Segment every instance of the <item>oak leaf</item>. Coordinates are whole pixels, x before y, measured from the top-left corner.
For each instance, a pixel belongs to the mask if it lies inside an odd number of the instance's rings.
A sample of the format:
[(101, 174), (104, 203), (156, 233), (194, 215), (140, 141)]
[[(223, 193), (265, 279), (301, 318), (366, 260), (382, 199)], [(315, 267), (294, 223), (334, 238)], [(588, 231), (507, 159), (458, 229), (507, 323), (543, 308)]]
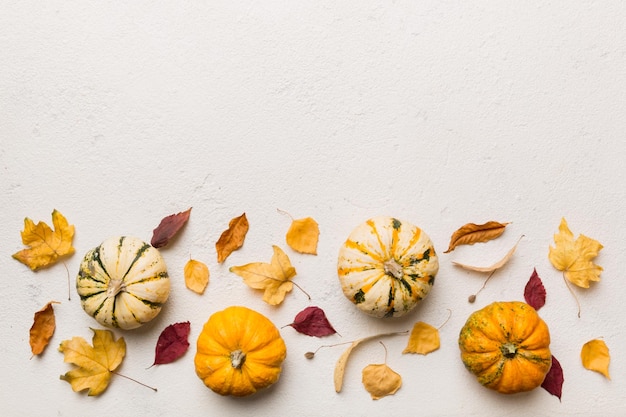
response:
[(395, 394), (402, 385), (402, 379), (400, 375), (394, 371), (386, 364), (370, 364), (363, 369), (362, 374), (362, 381), (365, 388), (371, 395), (372, 399), (377, 400), (386, 396)]
[(60, 257), (73, 254), (75, 250), (72, 244), (74, 232), (74, 226), (69, 224), (65, 217), (56, 209), (52, 211), (53, 230), (45, 223), (40, 221), (35, 225), (31, 219), (25, 217), (24, 224), (24, 229), (21, 234), (23, 244), (30, 247), (28, 249), (24, 249), (11, 256), (34, 270), (50, 265), (56, 262)]
[(554, 235), (555, 247), (550, 246), (549, 251), (549, 259), (554, 267), (558, 270), (563, 271), (564, 276), (567, 280), (580, 287), (584, 288), (588, 288), (591, 281), (600, 281), (600, 274), (603, 268), (593, 263), (592, 261), (603, 247), (599, 242), (582, 234), (574, 241), (573, 234), (568, 227), (566, 220), (562, 218), (559, 228), (559, 233)]
[(452, 251), (459, 245), (472, 245), (476, 243), (486, 242), (494, 239), (500, 236), (504, 232), (506, 227), (510, 223), (502, 223), (494, 221), (490, 221), (483, 224), (468, 223), (458, 229), (452, 234), (448, 249), (443, 253), (448, 253)]
[(336, 333), (336, 331), (328, 320), (324, 312), (321, 308), (314, 306), (309, 306), (297, 314), (292, 323), (287, 325), (292, 327), (300, 333), (312, 336), (321, 337), (331, 335)]
[(66, 340), (61, 343), (59, 349), (64, 355), (64, 362), (78, 366), (59, 378), (70, 383), (73, 390), (77, 392), (87, 389), (89, 396), (96, 396), (105, 391), (108, 386), (112, 372), (121, 364), (126, 352), (126, 346), (123, 336), (115, 341), (113, 333), (109, 330), (103, 330), (91, 329), (94, 333), (91, 346), (82, 337), (74, 337), (70, 340)]
[(609, 348), (603, 340), (595, 339), (584, 344), (581, 351), (581, 358), (583, 366), (587, 369), (598, 372), (605, 376), (607, 379), (611, 379), (608, 371), (610, 360)]
[(163, 218), (158, 226), (153, 231), (153, 235), (151, 241), (151, 245), (156, 248), (160, 248), (166, 246), (169, 242), (179, 231), (186, 223), (189, 219), (192, 208), (189, 208), (188, 210), (167, 216)]
[(538, 310), (545, 305), (546, 297), (546, 291), (544, 286), (542, 282), (535, 269), (532, 273), (530, 278), (525, 287), (524, 294), (525, 301), (536, 310)]
[(34, 319), (33, 324), (30, 329), (30, 341), (31, 351), (33, 355), (38, 355), (42, 353), (48, 344), (55, 331), (56, 326), (56, 322), (53, 308), (53, 304), (59, 304), (55, 301), (50, 301), (41, 309), (34, 314)]
[(307, 217), (305, 218), (293, 220), (286, 235), (286, 242), (292, 249), (300, 253), (317, 255), (317, 247), (319, 235), (319, 227), (317, 222), (311, 217)]
[(243, 278), (244, 282), (251, 288), (264, 291), (263, 300), (271, 305), (279, 305), (284, 299), (286, 294), (292, 290), (294, 284), (291, 280), (296, 274), (296, 270), (291, 264), (289, 259), (282, 249), (277, 246), (273, 245), (273, 255), (270, 263), (257, 262), (239, 266), (233, 266), (229, 270)]
[(210, 274), (207, 265), (200, 261), (190, 259), (186, 264), (184, 268), (184, 277), (187, 288), (199, 294), (203, 294), (209, 282), (209, 278)]
[(183, 355), (188, 350), (189, 346), (188, 338), (190, 331), (190, 322), (185, 322), (175, 323), (166, 327), (161, 333), (158, 339), (155, 349), (155, 359), (153, 365), (164, 364), (168, 364), (174, 361)]
[(564, 382), (563, 370), (558, 360), (552, 355), (552, 365), (545, 378), (541, 385), (547, 392), (557, 397), (561, 400), (562, 392), (562, 386)]
[(429, 324), (420, 321), (420, 322), (415, 323), (412, 330), (406, 347), (402, 353), (416, 353), (425, 355), (439, 349), (440, 345), (440, 339), (439, 330)]
[(245, 212), (243, 214), (230, 220), (228, 229), (223, 232), (216, 243), (217, 259), (218, 263), (224, 262), (229, 255), (234, 251), (242, 247), (246, 235), (249, 229), (249, 223), (246, 217)]

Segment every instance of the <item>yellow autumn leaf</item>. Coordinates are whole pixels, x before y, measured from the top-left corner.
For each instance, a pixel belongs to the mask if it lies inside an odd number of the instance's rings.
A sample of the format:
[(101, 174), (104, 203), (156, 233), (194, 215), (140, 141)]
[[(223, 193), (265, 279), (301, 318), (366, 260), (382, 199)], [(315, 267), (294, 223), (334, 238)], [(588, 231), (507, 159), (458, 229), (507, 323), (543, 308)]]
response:
[(228, 229), (223, 232), (215, 245), (216, 247), (218, 264), (224, 262), (229, 255), (234, 251), (242, 247), (247, 233), (249, 229), (249, 223), (244, 212), (243, 214), (230, 220)]
[(319, 235), (319, 227), (317, 222), (311, 217), (293, 220), (286, 235), (286, 243), (294, 250), (301, 253), (317, 255), (317, 247)]
[(77, 392), (88, 389), (88, 396), (96, 396), (102, 393), (107, 387), (111, 377), (111, 373), (121, 364), (126, 352), (126, 345), (122, 336), (116, 341), (112, 332), (108, 330), (102, 330), (92, 329), (94, 335), (92, 340), (93, 346), (89, 345), (82, 337), (74, 337), (70, 340), (66, 340), (61, 343), (59, 349), (64, 355), (64, 362), (78, 366), (59, 378), (70, 383), (73, 390)]
[(206, 264), (196, 260), (190, 259), (186, 264), (184, 268), (184, 272), (185, 284), (187, 288), (199, 294), (203, 294), (209, 282), (209, 270)]
[(394, 371), (386, 364), (370, 364), (363, 369), (362, 374), (362, 381), (365, 388), (371, 395), (372, 399), (377, 400), (386, 396), (395, 394), (402, 385), (402, 379), (400, 375)]
[(609, 350), (606, 344), (603, 340), (595, 339), (584, 344), (581, 351), (581, 359), (584, 367), (589, 370), (595, 371), (600, 373), (610, 380), (610, 377), (608, 369), (610, 361), (610, 357)]
[(568, 227), (566, 220), (562, 218), (559, 228), (559, 233), (554, 235), (555, 247), (550, 246), (549, 251), (549, 259), (555, 268), (563, 272), (565, 278), (577, 286), (588, 289), (591, 281), (600, 281), (600, 274), (603, 268), (593, 263), (592, 261), (603, 247), (599, 242), (582, 234), (575, 240), (572, 233)]
[(402, 353), (416, 353), (425, 355), (439, 349), (440, 345), (440, 338), (438, 329), (426, 323), (420, 321), (415, 324), (412, 330), (406, 347)]
[(271, 305), (279, 305), (284, 299), (286, 294), (292, 290), (293, 284), (291, 280), (296, 274), (296, 270), (291, 264), (289, 259), (282, 249), (277, 246), (273, 245), (273, 255), (270, 263), (257, 262), (239, 266), (233, 266), (229, 270), (243, 278), (245, 282), (250, 288), (264, 290), (263, 300)]
[(24, 224), (24, 229), (21, 234), (23, 244), (30, 247), (28, 249), (24, 249), (11, 256), (34, 270), (47, 266), (56, 262), (58, 258), (75, 252), (72, 243), (74, 232), (74, 226), (68, 224), (67, 219), (56, 209), (52, 211), (53, 230), (44, 222), (39, 222), (35, 225), (31, 219), (25, 217)]

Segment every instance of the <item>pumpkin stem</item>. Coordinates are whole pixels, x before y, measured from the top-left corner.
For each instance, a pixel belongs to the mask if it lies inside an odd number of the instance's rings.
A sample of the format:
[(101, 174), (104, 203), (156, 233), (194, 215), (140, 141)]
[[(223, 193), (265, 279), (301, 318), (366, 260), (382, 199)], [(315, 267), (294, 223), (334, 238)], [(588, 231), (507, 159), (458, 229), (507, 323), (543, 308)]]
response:
[(240, 350), (236, 350), (230, 353), (230, 358), (232, 367), (236, 369), (240, 369), (242, 367), (245, 362), (246, 356), (244, 352)]
[(511, 359), (514, 358), (517, 352), (517, 348), (513, 343), (507, 342), (508, 343), (504, 343), (501, 347), (501, 351), (503, 355), (507, 358)]
[(111, 298), (116, 296), (119, 292), (123, 291), (126, 288), (122, 280), (116, 279), (111, 279), (111, 280), (107, 289), (107, 297)]
[(397, 279), (401, 279), (404, 275), (403, 268), (395, 259), (391, 258), (392, 259), (386, 260), (383, 264), (385, 274)]

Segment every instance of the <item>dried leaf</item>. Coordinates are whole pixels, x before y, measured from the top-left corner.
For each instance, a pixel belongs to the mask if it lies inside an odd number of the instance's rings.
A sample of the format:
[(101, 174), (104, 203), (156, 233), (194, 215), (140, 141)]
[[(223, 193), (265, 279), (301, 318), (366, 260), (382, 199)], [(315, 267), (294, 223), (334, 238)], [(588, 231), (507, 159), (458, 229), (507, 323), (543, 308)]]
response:
[(218, 263), (224, 262), (229, 255), (234, 251), (242, 247), (246, 235), (249, 229), (249, 224), (244, 212), (243, 214), (230, 220), (228, 229), (223, 232), (216, 243), (217, 259)]
[(55, 301), (49, 302), (41, 309), (34, 314), (34, 322), (30, 329), (30, 342), (31, 350), (33, 355), (38, 355), (42, 353), (48, 344), (55, 331), (56, 325), (53, 304), (59, 304)]
[(66, 219), (60, 212), (55, 209), (52, 213), (54, 231), (45, 223), (40, 221), (35, 225), (31, 219), (25, 217), (24, 224), (24, 229), (21, 233), (22, 241), (24, 245), (29, 246), (29, 249), (24, 249), (12, 255), (17, 260), (34, 270), (53, 264), (61, 257), (66, 255), (70, 255), (74, 253), (74, 248), (72, 242), (75, 229), (73, 225), (69, 225)]
[(595, 339), (584, 344), (581, 351), (581, 358), (583, 366), (587, 369), (598, 372), (605, 376), (608, 380), (610, 377), (608, 369), (610, 361), (610, 357), (609, 350), (606, 344), (603, 340)]
[(190, 217), (191, 207), (188, 210), (167, 216), (161, 220), (160, 224), (153, 231), (153, 235), (151, 241), (151, 245), (156, 248), (160, 248), (166, 246), (169, 242), (169, 240), (173, 238), (186, 223)]
[(470, 270), (478, 272), (492, 272), (504, 266), (512, 257), (522, 237), (517, 242), (507, 253), (501, 260), (490, 266), (486, 267), (473, 266), (456, 262), (454, 260), (452, 263), (457, 266)]
[(316, 255), (319, 233), (319, 227), (317, 222), (311, 217), (301, 219), (293, 220), (289, 229), (286, 235), (286, 242), (292, 249), (300, 253)]
[(580, 234), (576, 240), (573, 239), (573, 234), (568, 227), (566, 220), (562, 218), (559, 228), (559, 233), (554, 235), (555, 247), (550, 246), (549, 251), (549, 260), (556, 269), (564, 272), (564, 277), (571, 282), (576, 285), (583, 288), (588, 288), (591, 281), (600, 281), (600, 274), (603, 268), (593, 263), (592, 261), (603, 247), (598, 241)]
[(543, 388), (552, 395), (557, 396), (561, 401), (562, 391), (562, 386), (564, 382), (563, 370), (558, 360), (552, 355), (552, 363), (551, 367), (546, 376), (541, 386)]
[(440, 338), (438, 329), (426, 323), (420, 321), (420, 322), (415, 323), (411, 333), (406, 347), (402, 353), (416, 353), (425, 355), (439, 349), (440, 345)]
[(172, 324), (166, 327), (159, 336), (155, 350), (155, 359), (153, 365), (164, 364), (168, 364), (174, 361), (183, 355), (188, 350), (189, 346), (188, 337), (190, 333), (190, 321)]
[(209, 282), (209, 270), (206, 264), (196, 260), (190, 259), (186, 264), (184, 268), (184, 277), (187, 288), (199, 294), (203, 294)]
[(273, 245), (273, 255), (270, 263), (251, 263), (240, 266), (233, 266), (228, 270), (242, 277), (247, 285), (254, 289), (264, 290), (263, 300), (271, 305), (279, 305), (284, 299), (286, 294), (292, 290), (293, 286), (291, 280), (296, 274), (296, 270), (291, 264), (289, 259), (282, 249), (277, 246)]
[(70, 340), (66, 340), (61, 343), (59, 349), (64, 355), (64, 362), (73, 364), (78, 367), (59, 377), (71, 384), (73, 390), (77, 392), (88, 389), (88, 396), (96, 396), (102, 393), (107, 387), (111, 377), (111, 373), (121, 364), (126, 352), (126, 345), (122, 336), (116, 341), (113, 334), (110, 330), (102, 330), (92, 329), (94, 335), (92, 340), (93, 346), (89, 345), (82, 337), (74, 337)]
[(365, 388), (371, 395), (372, 399), (377, 400), (386, 396), (395, 394), (402, 385), (402, 377), (385, 364), (370, 364), (363, 369), (362, 374), (362, 381)]
[(324, 312), (321, 308), (313, 306), (309, 306), (297, 314), (294, 320), (294, 322), (288, 325), (292, 327), (300, 333), (312, 336), (321, 337), (331, 335), (336, 333), (336, 331), (328, 320)]
[(530, 278), (525, 287), (524, 293), (524, 297), (527, 304), (531, 305), (535, 310), (538, 310), (545, 305), (546, 297), (546, 291), (541, 279), (538, 275), (535, 268)]
[(337, 393), (341, 392), (343, 384), (343, 380), (348, 359), (352, 351), (359, 345), (364, 342), (383, 337), (397, 335), (401, 334), (405, 334), (408, 332), (393, 332), (387, 333), (374, 335), (359, 339), (352, 342), (348, 348), (344, 352), (340, 357), (337, 362), (334, 371), (334, 383), (335, 389)]
[(448, 253), (452, 251), (459, 245), (472, 245), (475, 243), (486, 242), (494, 239), (500, 236), (505, 231), (505, 227), (510, 223), (501, 223), (494, 221), (490, 221), (479, 225), (472, 223), (466, 224), (457, 230), (452, 234), (448, 249), (443, 253)]

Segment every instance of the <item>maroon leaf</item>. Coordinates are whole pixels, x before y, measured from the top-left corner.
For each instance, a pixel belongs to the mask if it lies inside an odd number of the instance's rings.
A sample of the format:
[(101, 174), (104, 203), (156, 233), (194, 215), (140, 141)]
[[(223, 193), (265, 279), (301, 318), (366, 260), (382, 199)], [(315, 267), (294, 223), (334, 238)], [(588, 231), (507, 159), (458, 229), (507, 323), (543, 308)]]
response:
[(311, 306), (306, 308), (297, 314), (294, 320), (294, 322), (288, 325), (292, 327), (300, 333), (312, 336), (321, 337), (331, 335), (336, 333), (336, 331), (327, 319), (325, 313), (320, 307)]
[(535, 310), (539, 310), (545, 304), (546, 296), (546, 291), (543, 285), (541, 280), (536, 271), (535, 268), (528, 282), (525, 287), (524, 293), (524, 297), (527, 303), (532, 306)]
[(188, 338), (190, 331), (190, 322), (181, 322), (167, 326), (160, 335), (155, 350), (155, 360), (153, 365), (171, 363), (183, 355), (187, 350), (189, 346)]
[(552, 365), (543, 382), (541, 386), (548, 392), (553, 395), (558, 397), (561, 402), (562, 386), (564, 381), (563, 372), (562, 368), (558, 360), (552, 355)]
[(151, 245), (156, 248), (159, 248), (167, 245), (169, 241), (183, 226), (189, 219), (191, 208), (186, 211), (177, 213), (168, 216), (162, 219), (158, 227), (153, 230), (153, 235), (151, 241)]

